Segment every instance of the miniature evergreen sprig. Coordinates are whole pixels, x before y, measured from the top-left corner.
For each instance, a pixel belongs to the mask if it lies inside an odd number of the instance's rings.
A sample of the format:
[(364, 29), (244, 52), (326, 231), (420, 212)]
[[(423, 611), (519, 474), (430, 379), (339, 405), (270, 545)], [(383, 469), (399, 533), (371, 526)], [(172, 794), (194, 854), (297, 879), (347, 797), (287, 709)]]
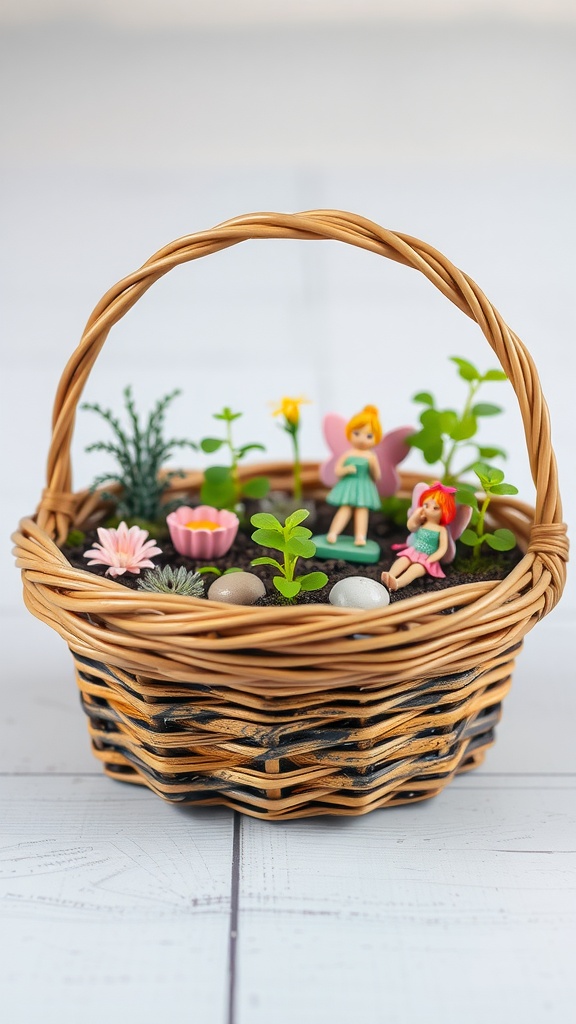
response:
[[(497, 369), (488, 370), (484, 375), (469, 361), (456, 357), (450, 357), (458, 369), (458, 375), (468, 384), (468, 392), (461, 412), (449, 408), (440, 410), (431, 392), (421, 391), (412, 397), (414, 401), (426, 407), (420, 416), (421, 429), (406, 440), (409, 445), (422, 451), (425, 461), (430, 464), (441, 463), (442, 473), (438, 474), (445, 485), (456, 485), (465, 474), (473, 469), (478, 458), (506, 457), (505, 451), (499, 447), (478, 444), (471, 439), (477, 434), (479, 419), (496, 415), (502, 411), (500, 406), (489, 403), (475, 401), (479, 389), (484, 383), (507, 380), (506, 373)], [(476, 448), (475, 458), (466, 465), (454, 468), (454, 460), (466, 446)]]
[(169, 405), (180, 392), (176, 390), (166, 395), (156, 403), (146, 422), (142, 425), (133, 400), (132, 390), (129, 385), (123, 392), (130, 427), (126, 431), (111, 410), (107, 410), (95, 403), (84, 403), (81, 408), (97, 413), (107, 422), (115, 436), (115, 442), (95, 442), (87, 447), (86, 452), (102, 451), (114, 456), (119, 468), (116, 472), (103, 473), (92, 482), (91, 491), (105, 483), (116, 482), (121, 486), (121, 494), (103, 493), (103, 499), (114, 502), (116, 515), (128, 521), (135, 520), (156, 523), (171, 509), (171, 503), (163, 505), (162, 498), (175, 477), (185, 475), (180, 471), (171, 471), (159, 476), (160, 470), (175, 448), (184, 446), (198, 449), (190, 440), (173, 438), (166, 440), (163, 436), (165, 414)]
[(174, 594), (202, 598), (204, 594), (204, 583), (199, 573), (189, 571), (183, 566), (176, 568), (169, 565), (163, 567), (158, 566), (153, 569), (147, 569), (142, 579), (138, 580), (137, 586), (141, 591)]
[(510, 550), (516, 545), (516, 538), (511, 530), (504, 528), (496, 529), (493, 533), (485, 529), (485, 520), (489, 506), (494, 495), (513, 495), (519, 492), (515, 486), (505, 482), (503, 472), (484, 463), (476, 463), (473, 467), (484, 495), (479, 504), (472, 485), (461, 485), (457, 490), (456, 499), (459, 503), (469, 505), (472, 509), (470, 525), (460, 536), (460, 541), (472, 549), (472, 561), (474, 565), (479, 562), (481, 549), (484, 543), (494, 550), (501, 552)]
[(201, 503), (220, 509), (227, 508), (234, 510), (243, 498), (262, 498), (269, 491), (269, 479), (261, 476), (245, 481), (239, 480), (238, 463), (251, 451), (265, 451), (264, 446), (258, 443), (251, 443), (237, 447), (234, 443), (232, 435), (232, 423), (244, 414), (236, 412), (225, 406), (219, 413), (214, 414), (214, 418), (225, 424), (225, 438), (206, 437), (201, 440), (200, 447), (205, 453), (211, 454), (223, 448), (228, 449), (231, 465), (209, 467), (204, 474), (204, 480), (200, 494)]
[(278, 570), (281, 575), (273, 577), (273, 585), (283, 597), (291, 601), (302, 591), (312, 591), (323, 588), (329, 580), (324, 572), (316, 572), (295, 576), (296, 565), (300, 557), (311, 558), (316, 552), (316, 545), (311, 541), (312, 531), (300, 525), (310, 515), (307, 510), (299, 509), (287, 517), (283, 526), (276, 517), (268, 513), (258, 513), (252, 516), (250, 522), (256, 529), (251, 539), (265, 548), (271, 548), (284, 554), (284, 564), (273, 558), (265, 556), (252, 560), (251, 565), (269, 565)]

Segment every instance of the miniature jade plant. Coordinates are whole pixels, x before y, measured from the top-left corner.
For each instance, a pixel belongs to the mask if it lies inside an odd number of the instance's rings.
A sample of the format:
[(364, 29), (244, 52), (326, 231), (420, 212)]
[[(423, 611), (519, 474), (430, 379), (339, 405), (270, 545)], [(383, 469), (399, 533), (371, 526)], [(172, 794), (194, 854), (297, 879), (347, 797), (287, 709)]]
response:
[(107, 423), (115, 436), (115, 442), (95, 442), (86, 448), (86, 452), (97, 451), (106, 452), (114, 457), (118, 465), (117, 471), (104, 473), (93, 481), (91, 491), (106, 483), (115, 482), (120, 485), (120, 493), (103, 492), (102, 498), (113, 503), (115, 516), (129, 523), (144, 523), (148, 529), (154, 524), (158, 524), (177, 502), (164, 503), (163, 498), (173, 479), (184, 474), (179, 470), (160, 473), (161, 469), (176, 447), (198, 448), (193, 442), (184, 439), (164, 438), (163, 433), (165, 414), (168, 407), (180, 391), (176, 389), (159, 400), (143, 425), (135, 408), (131, 386), (123, 391), (129, 426), (125, 429), (111, 411), (103, 409), (99, 404), (84, 403), (81, 408), (98, 413)]
[(480, 500), (476, 497), (474, 485), (460, 485), (457, 491), (457, 499), (459, 503), (468, 505), (473, 509), (469, 527), (460, 535), (460, 541), (472, 549), (471, 556), (472, 564), (477, 565), (480, 559), (481, 548), (484, 543), (494, 550), (501, 552), (511, 550), (516, 545), (516, 538), (511, 530), (504, 528), (497, 529), (493, 532), (488, 531), (485, 526), (486, 515), (493, 496), (515, 495), (519, 492), (516, 487), (505, 482), (503, 472), (484, 463), (477, 463), (472, 467), (477, 477), (483, 494)]
[(250, 522), (256, 529), (251, 539), (261, 546), (281, 552), (284, 556), (284, 562), (265, 556), (252, 560), (251, 565), (269, 565), (278, 570), (280, 575), (274, 576), (272, 581), (276, 589), (287, 601), (292, 601), (301, 591), (312, 591), (320, 589), (328, 583), (328, 576), (322, 572), (314, 572), (298, 576), (294, 575), (299, 557), (312, 558), (316, 552), (316, 545), (311, 541), (312, 531), (300, 525), (310, 515), (306, 509), (299, 509), (287, 517), (283, 526), (274, 515), (267, 513), (258, 513), (252, 516)]
[[(477, 432), (479, 419), (496, 415), (502, 411), (501, 407), (490, 403), (476, 401), (477, 393), (482, 385), (488, 382), (504, 381), (508, 378), (503, 371), (496, 369), (489, 370), (483, 374), (470, 362), (458, 357), (451, 357), (458, 370), (458, 375), (468, 384), (468, 393), (461, 411), (439, 408), (432, 394), (426, 390), (413, 396), (413, 400), (426, 407), (420, 416), (421, 429), (406, 440), (411, 447), (420, 449), (426, 462), (431, 465), (441, 463), (442, 473), (437, 474), (445, 485), (458, 485), (465, 474), (473, 470), (478, 458), (506, 457), (506, 453), (500, 447), (477, 444), (473, 439)], [(475, 457), (467, 464), (455, 466), (455, 460), (460, 457), (465, 446), (476, 449)]]
[(138, 589), (148, 592), (174, 594), (200, 598), (204, 598), (204, 583), (199, 573), (188, 571), (183, 565), (176, 569), (168, 565), (164, 567), (157, 566), (153, 569), (148, 569), (137, 583)]
[(201, 440), (200, 447), (205, 453), (212, 454), (223, 448), (228, 450), (230, 461), (228, 466), (212, 466), (205, 471), (200, 496), (202, 504), (211, 505), (219, 509), (235, 509), (243, 498), (260, 498), (265, 496), (269, 489), (269, 479), (261, 476), (244, 481), (239, 479), (238, 464), (251, 451), (265, 451), (264, 446), (255, 442), (236, 447), (232, 435), (232, 423), (244, 414), (236, 412), (225, 406), (219, 413), (214, 414), (215, 419), (225, 424), (225, 434), (224, 438), (206, 437)]
[(282, 416), (280, 427), (288, 433), (292, 440), (293, 454), (293, 496), (296, 501), (301, 501), (302, 495), (301, 464), (299, 442), (300, 418), (300, 406), (308, 401), (302, 397), (297, 398), (283, 397), (278, 407), (273, 411), (272, 416)]

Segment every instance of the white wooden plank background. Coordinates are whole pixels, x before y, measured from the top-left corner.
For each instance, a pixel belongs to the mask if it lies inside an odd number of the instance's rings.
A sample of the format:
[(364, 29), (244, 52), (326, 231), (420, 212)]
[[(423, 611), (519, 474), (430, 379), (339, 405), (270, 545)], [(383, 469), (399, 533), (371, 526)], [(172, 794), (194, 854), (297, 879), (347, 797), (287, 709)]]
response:
[[(528, 636), (486, 766), (456, 781), (433, 802), (358, 818), (263, 824), (218, 808), (199, 811), (168, 806), (146, 791), (106, 779), (91, 756), (68, 653), (58, 637), (25, 613), (6, 544), (1, 552), (0, 797), (0, 1008), (6, 1024), (149, 1024), (172, 1019), (204, 1024), (397, 1024), (436, 1024), (456, 1018), (479, 1024), (563, 1024), (574, 1016), (576, 699), (573, 641), (576, 592), (571, 582), (559, 609)], [(345, 208), (430, 241), (476, 278), (534, 354), (549, 401), (568, 519), (576, 502), (572, 416), (575, 366), (573, 300), (575, 31), (538, 24), (329, 26), (149, 36), (63, 22), (34, 24), (0, 35), (3, 84), (0, 284), (4, 334), (0, 440), (3, 472), (2, 537), (35, 507), (42, 487), (51, 404), (60, 373), (92, 307), (106, 289), (170, 239), (252, 209)], [(115, 330), (91, 378), (89, 398), (114, 405), (131, 378), (143, 407), (179, 382), (185, 391), (171, 422), (175, 435), (205, 434), (215, 404), (244, 402), (247, 439), (264, 439), (273, 458), (287, 453), (266, 405), (285, 391), (306, 392), (317, 406), (304, 428), (307, 453), (323, 454), (318, 412), (365, 404), (368, 379), (391, 426), (413, 416), (410, 393), (423, 385), (446, 395), (446, 357), (458, 352), (487, 367), (492, 358), (475, 328), (413, 274), (340, 247), (272, 243), (226, 252), (164, 280)], [(501, 389), (505, 414), (498, 430), (510, 452), (510, 476), (530, 501), (532, 490), (519, 417), (511, 392)], [(101, 467), (82, 451), (98, 427), (82, 413), (74, 445), (75, 481), (83, 487)], [(397, 384), (396, 344), (408, 345), (425, 377)], [(270, 366), (270, 350), (294, 357), (281, 372)], [(365, 358), (355, 376), (342, 371), (361, 346)]]

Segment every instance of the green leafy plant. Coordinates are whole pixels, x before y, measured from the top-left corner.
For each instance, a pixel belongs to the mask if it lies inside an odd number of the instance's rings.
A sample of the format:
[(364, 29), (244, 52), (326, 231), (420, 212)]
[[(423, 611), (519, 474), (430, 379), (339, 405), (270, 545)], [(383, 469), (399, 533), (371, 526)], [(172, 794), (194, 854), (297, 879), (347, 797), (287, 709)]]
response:
[(257, 528), (252, 535), (252, 540), (264, 547), (284, 553), (284, 564), (273, 558), (265, 556), (252, 560), (251, 565), (269, 565), (278, 570), (281, 575), (273, 577), (273, 585), (286, 600), (291, 601), (302, 591), (312, 591), (323, 588), (329, 580), (324, 572), (316, 572), (295, 576), (296, 565), (300, 557), (311, 558), (316, 552), (316, 545), (311, 541), (312, 531), (300, 525), (310, 515), (306, 509), (299, 509), (287, 517), (283, 526), (274, 515), (267, 513), (257, 513), (251, 517), (251, 524)]
[(516, 544), (515, 534), (510, 529), (500, 528), (492, 532), (486, 530), (485, 521), (490, 503), (494, 495), (513, 495), (519, 492), (515, 486), (505, 482), (503, 472), (479, 461), (472, 467), (480, 483), (484, 496), (479, 501), (475, 494), (473, 485), (464, 485), (459, 487), (456, 494), (456, 500), (461, 504), (467, 504), (473, 509), (469, 527), (460, 535), (460, 541), (472, 549), (472, 561), (474, 565), (479, 562), (481, 549), (484, 543), (494, 550), (501, 552), (511, 550)]
[(199, 573), (189, 571), (183, 566), (176, 568), (169, 565), (163, 567), (156, 566), (153, 570), (146, 570), (142, 579), (138, 580), (137, 586), (141, 591), (175, 594), (200, 598), (204, 597), (204, 583)]
[(232, 435), (232, 423), (244, 414), (231, 411), (230, 407), (225, 407), (218, 413), (214, 414), (214, 418), (225, 424), (225, 434), (224, 438), (206, 437), (201, 440), (200, 447), (205, 453), (212, 454), (223, 448), (229, 451), (230, 462), (229, 466), (214, 466), (207, 469), (204, 474), (204, 480), (200, 494), (201, 502), (219, 509), (224, 508), (234, 509), (243, 498), (262, 498), (269, 490), (269, 479), (261, 476), (244, 481), (239, 480), (238, 464), (251, 451), (265, 451), (264, 445), (255, 443), (247, 444), (237, 447), (234, 443)]
[(177, 502), (163, 503), (162, 499), (174, 478), (185, 474), (178, 470), (163, 473), (160, 478), (160, 470), (175, 448), (185, 446), (198, 449), (193, 442), (183, 439), (164, 439), (163, 434), (165, 414), (169, 405), (181, 391), (175, 390), (158, 401), (143, 425), (134, 405), (131, 386), (123, 391), (129, 426), (125, 429), (111, 411), (103, 409), (100, 405), (85, 403), (81, 408), (98, 413), (107, 423), (115, 436), (114, 442), (95, 442), (86, 448), (86, 452), (99, 451), (108, 453), (116, 459), (119, 470), (102, 474), (95, 479), (91, 487), (93, 491), (103, 484), (113, 482), (120, 484), (121, 493), (103, 492), (102, 497), (114, 504), (116, 517), (129, 523), (157, 523)]
[[(442, 467), (441, 480), (445, 485), (456, 485), (466, 473), (472, 470), (479, 458), (507, 457), (505, 451), (499, 447), (479, 444), (472, 440), (477, 432), (479, 419), (496, 415), (502, 411), (500, 406), (489, 403), (476, 401), (477, 392), (484, 383), (507, 380), (506, 373), (497, 369), (489, 370), (483, 374), (471, 363), (458, 357), (450, 357), (457, 367), (459, 376), (468, 384), (468, 392), (461, 412), (450, 408), (442, 409), (438, 407), (432, 394), (426, 391), (420, 392), (413, 396), (414, 401), (426, 407), (420, 416), (421, 429), (406, 440), (409, 445), (422, 451), (425, 461), (430, 464), (440, 463)], [(454, 461), (466, 446), (476, 449), (475, 458), (467, 464), (454, 468)]]

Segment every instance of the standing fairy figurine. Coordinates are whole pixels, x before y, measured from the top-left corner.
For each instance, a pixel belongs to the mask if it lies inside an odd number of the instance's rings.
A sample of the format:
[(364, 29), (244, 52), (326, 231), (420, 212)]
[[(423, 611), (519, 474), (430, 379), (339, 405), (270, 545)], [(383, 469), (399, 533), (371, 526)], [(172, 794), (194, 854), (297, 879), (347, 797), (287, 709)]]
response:
[(376, 484), (381, 474), (379, 461), (372, 450), (382, 440), (382, 430), (377, 407), (368, 404), (362, 411), (348, 421), (345, 430), (346, 436), (352, 447), (343, 453), (335, 464), (334, 471), (339, 480), (325, 498), (328, 503), (338, 507), (326, 537), (329, 544), (333, 544), (354, 515), (354, 543), (357, 547), (366, 545), (369, 510), (380, 511), (381, 501)]
[(470, 515), (470, 509), (460, 506), (459, 516), (454, 495), (457, 488), (446, 486), (437, 481), (430, 485), (420, 484), (416, 486), (414, 494), (415, 502), (409, 513), (407, 525), (411, 532), (405, 545), (394, 545), (398, 555), (390, 570), (382, 572), (381, 581), (391, 592), (403, 587), (426, 574), (438, 578), (444, 578), (445, 574), (440, 565), (441, 560), (451, 561), (454, 556), (454, 538), (460, 534)]

